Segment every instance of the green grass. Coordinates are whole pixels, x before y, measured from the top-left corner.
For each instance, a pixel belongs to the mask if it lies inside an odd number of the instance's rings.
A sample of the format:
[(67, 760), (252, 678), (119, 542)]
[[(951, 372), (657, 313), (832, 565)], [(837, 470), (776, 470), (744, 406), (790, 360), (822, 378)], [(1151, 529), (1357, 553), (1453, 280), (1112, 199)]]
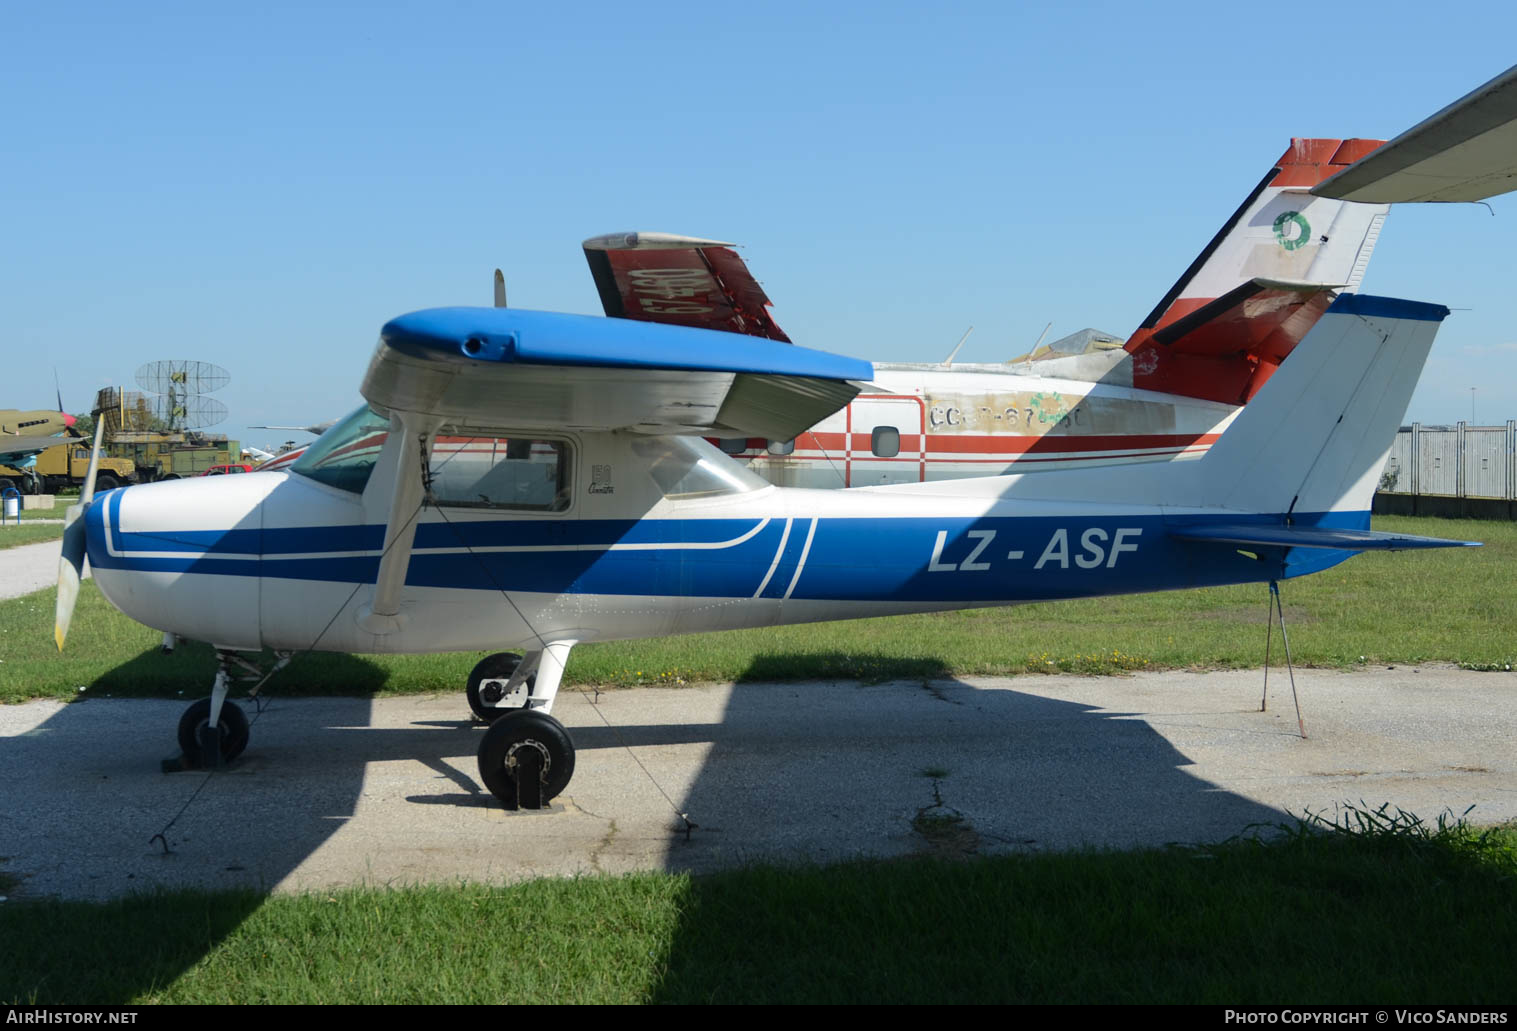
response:
[(1256, 1004), (1506, 1004), (1512, 999), (1511, 956), (1517, 952), (1517, 833), (1476, 831), (1455, 820), (1428, 826), (1403, 814), (1350, 809), (1348, 822), (1330, 829), (1303, 824), (1266, 840), (1238, 840), (1212, 847), (858, 863), (822, 868), (755, 868), (701, 877), (660, 873), (394, 890), (362, 889), (267, 899), (252, 893), (150, 895), (104, 904), (12, 900), (1, 908), (0, 1003), (222, 1003), (1055, 1002)]
[[(1267, 588), (1257, 585), (1219, 588), (586, 645), (574, 649), (564, 682), (569, 685), (623, 685), (798, 679), (882, 679), (1062, 672), (1105, 674), (1150, 669), (1248, 668), (1263, 663)], [(1333, 569), (1282, 584), (1294, 658), (1301, 665), (1338, 668), (1440, 661), (1499, 671), (1517, 662), (1517, 524), (1389, 517), (1375, 520), (1378, 529), (1487, 541), (1486, 548), (1361, 555)], [(204, 694), (214, 675), (213, 657), (205, 645), (187, 645), (170, 657), (158, 654), (159, 635), (121, 616), (86, 581), (64, 655), (52, 645), (53, 597), (50, 591), (0, 603), (0, 701), (73, 697), (81, 685), (101, 694), (169, 696)], [(268, 685), (279, 694), (359, 695), (457, 690), (482, 652), (423, 656), (302, 656)], [(1276, 629), (1273, 658), (1284, 662)]]
[(23, 522), (31, 520), (62, 520), (67, 512), (68, 505), (64, 504), (59, 500), (52, 509), (23, 509), (20, 513), (20, 518)]
[(0, 549), (36, 543), (41, 541), (61, 539), (64, 527), (60, 524), (29, 524), (25, 521), (19, 524), (9, 523), (0, 526)]

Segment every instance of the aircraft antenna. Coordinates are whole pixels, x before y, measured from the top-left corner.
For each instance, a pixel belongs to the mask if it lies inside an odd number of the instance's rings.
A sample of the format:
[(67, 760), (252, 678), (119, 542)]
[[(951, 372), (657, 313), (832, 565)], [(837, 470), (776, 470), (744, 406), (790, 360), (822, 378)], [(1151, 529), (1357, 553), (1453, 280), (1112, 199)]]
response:
[(1027, 354), (1029, 358), (1034, 354), (1051, 328), (1052, 322), (1051, 320), (1046, 324), (1044, 329)]
[(507, 306), (505, 282), (502, 270), (498, 268), (494, 272), (494, 307), (499, 308), (506, 308)]
[(969, 336), (973, 332), (974, 326), (970, 325), (943, 363), (946, 366), (951, 366), (957, 354)]

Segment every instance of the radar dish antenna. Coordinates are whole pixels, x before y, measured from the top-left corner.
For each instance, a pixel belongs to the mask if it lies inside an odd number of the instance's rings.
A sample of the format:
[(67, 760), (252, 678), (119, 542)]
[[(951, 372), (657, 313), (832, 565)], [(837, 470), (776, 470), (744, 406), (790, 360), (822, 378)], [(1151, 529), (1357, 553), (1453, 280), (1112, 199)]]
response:
[(144, 389), (160, 396), (151, 399), (150, 404), (154, 416), (164, 430), (175, 432), (212, 426), (228, 418), (228, 409), (221, 401), (202, 396), (228, 385), (231, 375), (219, 366), (194, 360), (162, 360), (143, 365), (136, 371), (136, 381)]

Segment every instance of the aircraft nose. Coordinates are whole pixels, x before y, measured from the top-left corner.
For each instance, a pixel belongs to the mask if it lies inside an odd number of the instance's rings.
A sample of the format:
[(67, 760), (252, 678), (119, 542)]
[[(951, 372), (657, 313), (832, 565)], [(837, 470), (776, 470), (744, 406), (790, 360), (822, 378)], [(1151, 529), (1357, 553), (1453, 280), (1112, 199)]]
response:
[(87, 553), (95, 581), (108, 600), (128, 616), (155, 629), (170, 630), (189, 639), (210, 641), (238, 648), (260, 648), (259, 613), (262, 506), (266, 497), (284, 477), (251, 474), (233, 477), (192, 478), (140, 485), (101, 494), (87, 512)]

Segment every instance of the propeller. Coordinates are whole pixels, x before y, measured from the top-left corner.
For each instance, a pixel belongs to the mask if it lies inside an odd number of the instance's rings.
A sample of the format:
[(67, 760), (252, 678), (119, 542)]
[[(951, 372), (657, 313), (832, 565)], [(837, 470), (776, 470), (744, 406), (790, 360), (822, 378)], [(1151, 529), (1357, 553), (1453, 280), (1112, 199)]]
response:
[(100, 454), (102, 436), (105, 423), (102, 413), (95, 412), (95, 433), (90, 461), (78, 503), (69, 507), (66, 514), (59, 569), (59, 577), (55, 616), (55, 643), (61, 652), (69, 629), (78, 594), (86, 548), (86, 529), (83, 516), (92, 503)]
[(494, 307), (499, 308), (503, 308), (507, 307), (505, 282), (502, 270), (497, 268), (494, 272)]

